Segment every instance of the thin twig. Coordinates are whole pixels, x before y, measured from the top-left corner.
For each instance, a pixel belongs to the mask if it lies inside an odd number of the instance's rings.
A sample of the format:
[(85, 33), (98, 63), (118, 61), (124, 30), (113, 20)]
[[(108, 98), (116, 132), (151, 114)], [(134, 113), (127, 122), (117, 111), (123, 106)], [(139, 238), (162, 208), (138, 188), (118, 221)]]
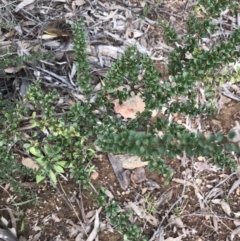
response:
[[(165, 220), (169, 215), (170, 213), (173, 209), (183, 198), (183, 196), (185, 192), (186, 187), (188, 182), (185, 180), (183, 187), (183, 189), (181, 197), (179, 198), (178, 199), (170, 208), (163, 218), (159, 225), (157, 229), (152, 236), (149, 241), (151, 241), (155, 240), (156, 237), (159, 233), (162, 228), (162, 225)], [(161, 236), (160, 234), (159, 238)]]
[(213, 191), (216, 191), (214, 190), (223, 184), (229, 179), (233, 176), (237, 174), (237, 172), (233, 172), (235, 173), (232, 173), (226, 178), (220, 182), (213, 188), (211, 190), (204, 199), (204, 204), (206, 202), (208, 198), (211, 194)]

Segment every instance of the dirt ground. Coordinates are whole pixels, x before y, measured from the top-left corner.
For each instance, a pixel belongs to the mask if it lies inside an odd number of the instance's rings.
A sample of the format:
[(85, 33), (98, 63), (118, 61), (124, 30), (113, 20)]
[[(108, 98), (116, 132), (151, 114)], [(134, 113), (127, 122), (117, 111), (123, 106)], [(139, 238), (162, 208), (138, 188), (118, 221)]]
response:
[[(92, 162), (98, 174), (97, 178), (91, 181), (91, 186), (87, 189), (82, 189), (66, 173), (66, 178), (61, 178), (56, 189), (47, 181), (37, 184), (33, 181), (26, 180), (23, 184), (27, 190), (34, 192), (37, 196), (31, 201), (29, 197), (21, 198), (15, 194), (7, 184), (0, 186), (0, 213), (8, 220), (13, 220), (6, 208), (11, 209), (17, 224), (17, 235), (19, 240), (44, 241), (55, 241), (87, 240), (86, 237), (77, 239), (79, 234), (93, 228), (95, 211), (99, 210), (100, 227), (97, 240), (102, 241), (123, 241), (123, 235), (110, 225), (104, 209), (100, 210), (97, 201), (97, 192), (102, 185), (125, 210), (130, 202), (136, 203), (139, 207), (143, 207), (146, 213), (158, 220), (158, 224), (154, 226), (145, 219), (133, 212), (132, 221), (142, 227), (147, 238), (151, 241), (158, 241), (157, 236), (162, 231), (165, 241), (195, 241), (230, 240), (235, 241), (240, 240), (240, 199), (239, 174), (220, 169), (210, 163), (203, 156), (191, 160), (186, 157), (179, 157), (165, 162), (174, 170), (174, 176), (169, 185), (165, 186), (163, 177), (145, 167), (146, 179), (137, 184), (131, 180), (127, 190), (123, 190), (120, 186), (107, 155), (98, 152), (96, 157)], [(233, 128), (240, 119), (240, 103), (229, 98), (216, 116), (205, 116), (201, 119), (197, 118), (191, 120), (193, 126), (200, 123), (205, 133), (213, 133), (220, 131), (226, 133)], [(166, 1), (158, 8), (153, 8), (151, 3), (147, 15), (149, 19), (155, 20), (159, 17), (176, 23), (176, 29), (181, 33), (186, 16), (186, 11), (191, 10), (190, 1), (172, 1)], [(60, 0), (55, 2), (48, 14), (55, 9), (65, 14), (73, 1), (68, 1), (62, 5)], [(153, 27), (149, 30), (149, 42), (156, 37), (160, 42), (164, 39), (160, 30)], [(173, 121), (180, 124), (184, 124), (187, 117), (180, 115), (173, 115)], [(144, 1), (132, 1), (127, 2), (141, 9)], [(162, 72), (163, 61), (155, 60), (156, 69)], [(85, 17), (86, 23), (92, 16), (91, 4), (87, 3), (89, 17)], [(113, 1), (121, 6), (126, 7), (122, 1)], [(15, 15), (17, 19), (21, 19), (22, 12)], [(68, 56), (72, 62), (71, 53), (69, 50)], [(131, 170), (131, 178), (136, 170)], [(57, 14), (53, 14), (52, 18), (57, 18)], [(239, 157), (235, 156), (236, 161), (239, 162)], [(34, 6), (31, 10), (36, 13)], [(153, 3), (158, 1), (145, 1)], [(10, 222), (9, 227), (14, 225)], [(102, 1), (103, 4), (109, 1)]]
[[(230, 195), (228, 194), (236, 181), (238, 181), (238, 175), (233, 175), (208, 164), (200, 158), (193, 163), (191, 160), (187, 160), (183, 166), (182, 160), (175, 159), (167, 162), (175, 172), (174, 178), (168, 186), (163, 186), (164, 178), (156, 173), (152, 172), (145, 168), (147, 180), (138, 185), (132, 182), (127, 190), (123, 191), (120, 186), (108, 159), (105, 155), (100, 154), (93, 162), (99, 175), (97, 179), (92, 181), (93, 188), (83, 190), (72, 180), (61, 180), (57, 189), (53, 188), (47, 181), (38, 185), (32, 183), (31, 190), (37, 194), (37, 199), (33, 202), (23, 204), (28, 200), (21, 199), (14, 195), (8, 188), (5, 192), (2, 185), (2, 193), (0, 201), (1, 208), (12, 207), (17, 218), (18, 236), (22, 236), (29, 240), (75, 240), (75, 232), (79, 232), (79, 228), (83, 222), (82, 215), (82, 210), (84, 210), (85, 215), (98, 208), (96, 200), (97, 196), (95, 192), (101, 186), (110, 191), (113, 195), (115, 200), (123, 207), (130, 201), (135, 202), (141, 201), (145, 208), (158, 219), (163, 221), (162, 225), (165, 226), (164, 233), (164, 237), (169, 237), (176, 238), (182, 235), (182, 240), (226, 240), (232, 233), (236, 227), (239, 213), (240, 201), (239, 197), (240, 193), (240, 188), (236, 187)], [(211, 117), (207, 121), (210, 127), (213, 119), (221, 120), (221, 126), (224, 130), (228, 130), (234, 125), (235, 117), (240, 111), (240, 104), (232, 101), (215, 117)], [(99, 240), (110, 240), (114, 241), (123, 240), (121, 234), (114, 230), (109, 229), (99, 232)], [(138, 218), (137, 223), (142, 226), (147, 237), (152, 237), (157, 228)], [(156, 182), (160, 186), (152, 191), (148, 189), (146, 193), (142, 194), (149, 180)], [(214, 203), (222, 199), (229, 205), (230, 211), (224, 211), (224, 205)], [(107, 222), (104, 210), (100, 211), (100, 219), (103, 223)], [(169, 220), (171, 216), (179, 219), (171, 225)], [(2, 211), (4, 217), (10, 219), (7, 211)], [(204, 201), (204, 208), (201, 207), (201, 200)], [(240, 240), (236, 236), (231, 240)], [(210, 192), (209, 200), (206, 198)], [(215, 129), (219, 127), (211, 126)], [(14, 203), (19, 205), (14, 207)], [(20, 231), (22, 227), (24, 231)]]

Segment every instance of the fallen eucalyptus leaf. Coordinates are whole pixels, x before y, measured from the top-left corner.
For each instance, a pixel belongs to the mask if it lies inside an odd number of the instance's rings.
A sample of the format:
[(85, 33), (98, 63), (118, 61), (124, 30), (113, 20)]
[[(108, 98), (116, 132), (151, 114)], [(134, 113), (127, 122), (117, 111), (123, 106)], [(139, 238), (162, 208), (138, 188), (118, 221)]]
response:
[(231, 213), (231, 209), (229, 205), (229, 204), (224, 201), (221, 201), (220, 203), (222, 208), (226, 214), (227, 213), (230, 217)]

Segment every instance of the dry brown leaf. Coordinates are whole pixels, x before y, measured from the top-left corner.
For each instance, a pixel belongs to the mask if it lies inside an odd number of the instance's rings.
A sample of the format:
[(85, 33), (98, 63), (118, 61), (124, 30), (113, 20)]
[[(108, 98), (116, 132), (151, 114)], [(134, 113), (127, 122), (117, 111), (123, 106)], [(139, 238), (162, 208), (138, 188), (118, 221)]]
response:
[(32, 230), (36, 232), (39, 231), (41, 231), (43, 229), (39, 226), (35, 226), (35, 225), (31, 227)]
[(144, 33), (138, 30), (133, 30), (133, 38), (138, 38), (142, 36), (143, 34)]
[(222, 208), (226, 214), (227, 213), (230, 217), (231, 213), (231, 209), (229, 205), (229, 204), (224, 201), (221, 201), (220, 203)]
[(213, 222), (214, 230), (217, 234), (218, 232), (218, 219), (215, 217), (213, 217)]
[(93, 180), (95, 180), (99, 177), (99, 173), (95, 171), (96, 172), (91, 173), (91, 177), (89, 177)]
[(5, 34), (4, 37), (7, 39), (12, 39), (10, 38), (14, 37), (15, 31), (16, 33), (15, 29), (12, 29), (12, 30)]
[(111, 201), (114, 197), (113, 195), (109, 190), (105, 189), (105, 193), (110, 199)]
[(238, 227), (232, 231), (231, 236), (231, 240), (233, 240), (236, 234), (237, 235), (240, 237), (240, 226)]
[(235, 218), (240, 218), (240, 211), (232, 213), (234, 214)]
[(234, 220), (233, 222), (236, 227), (240, 226), (240, 220), (238, 219)]
[(17, 12), (26, 6), (35, 2), (35, 0), (23, 0), (21, 3), (16, 6), (15, 11), (16, 12)]
[(146, 188), (142, 188), (141, 191), (142, 195), (143, 195), (147, 192), (148, 188), (144, 187)]
[(42, 232), (41, 231), (35, 235), (34, 236), (32, 240), (30, 241), (38, 241), (40, 239)]
[(124, 169), (132, 170), (138, 168), (143, 167), (148, 165), (148, 162), (143, 162), (140, 157), (126, 154), (121, 154), (123, 155), (119, 154), (121, 155), (115, 155), (115, 157), (121, 164)]
[(154, 215), (148, 214), (147, 214), (145, 210), (141, 207), (140, 207), (134, 203), (133, 202), (129, 202), (127, 206), (127, 208), (131, 208), (140, 218), (144, 219), (148, 222), (155, 227), (158, 226), (159, 222), (160, 221), (153, 216)]
[(139, 1), (140, 5), (142, 8), (145, 7), (146, 3), (146, 1), (140, 1), (140, 3)]
[(52, 39), (58, 37), (58, 35), (52, 33), (50, 34), (44, 34), (41, 36), (39, 36), (39, 38), (47, 40), (45, 39)]
[(214, 199), (210, 201), (215, 204), (220, 204), (221, 203), (221, 199)]
[(95, 215), (96, 211), (97, 210), (93, 210), (89, 211), (86, 215), (86, 218), (89, 219), (90, 219)]
[(44, 30), (44, 33), (52, 35), (56, 35), (58, 37), (68, 37), (68, 35), (66, 33), (59, 29), (55, 28), (48, 28)]
[[(86, 97), (85, 99), (84, 95), (79, 94), (75, 93), (73, 93), (73, 96), (77, 98), (77, 99), (82, 101), (85, 102), (86, 101)], [(75, 102), (71, 102), (73, 103), (68, 103), (71, 105), (75, 104)]]
[(41, 36), (39, 37), (42, 39), (50, 39), (60, 37), (68, 37), (68, 35), (64, 33), (60, 30), (55, 28), (49, 28), (45, 30), (44, 29), (44, 34)]
[(61, 219), (56, 215), (58, 214), (52, 213), (52, 219), (57, 223), (61, 221)]
[(6, 73), (10, 74), (19, 72), (19, 71), (26, 66), (22, 65), (21, 66), (15, 67), (9, 67), (5, 69), (4, 68), (5, 73)]
[(230, 189), (228, 193), (228, 197), (237, 187), (238, 189), (238, 187), (240, 184), (240, 179), (236, 181), (235, 181)]
[(115, 105), (114, 110), (115, 112), (120, 114), (125, 118), (129, 118), (131, 119), (136, 118), (136, 113), (138, 112), (142, 113), (145, 109), (145, 104), (143, 100), (141, 99), (140, 94), (136, 95), (133, 94), (131, 98), (124, 102), (120, 105), (118, 100), (113, 101), (114, 105)]
[(23, 165), (29, 168), (39, 170), (39, 165), (35, 163), (35, 161), (33, 159), (29, 158), (22, 158), (22, 161), (21, 161)]

